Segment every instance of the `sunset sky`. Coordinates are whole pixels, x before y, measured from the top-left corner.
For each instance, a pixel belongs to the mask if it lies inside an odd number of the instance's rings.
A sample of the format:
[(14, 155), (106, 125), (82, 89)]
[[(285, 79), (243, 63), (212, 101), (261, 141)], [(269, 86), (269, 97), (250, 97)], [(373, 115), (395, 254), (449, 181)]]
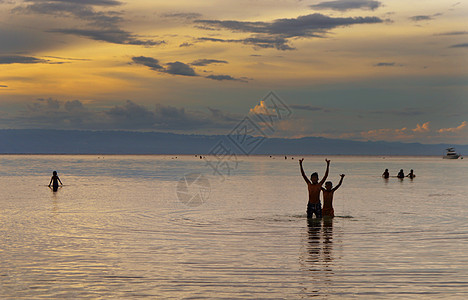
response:
[(278, 124), (275, 137), (316, 136), (345, 139), (468, 144), (468, 1), (424, 0), (331, 0), (235, 0), (162, 1), (148, 0), (121, 1), (117, 0), (0, 0), (0, 129), (15, 128), (43, 128), (101, 130), (133, 130), (207, 134), (225, 134), (272, 90), (294, 111), (292, 117)]

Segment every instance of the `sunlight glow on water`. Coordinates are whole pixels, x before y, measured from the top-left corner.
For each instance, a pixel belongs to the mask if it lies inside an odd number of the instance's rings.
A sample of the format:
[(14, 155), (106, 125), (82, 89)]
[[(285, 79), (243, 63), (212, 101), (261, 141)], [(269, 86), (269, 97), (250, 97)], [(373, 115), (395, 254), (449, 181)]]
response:
[[(321, 222), (305, 220), (307, 188), (300, 174), (297, 160), (256, 156), (240, 158), (238, 170), (222, 182), (199, 158), (192, 156), (87, 156), (0, 156), (0, 232), (0, 298), (197, 298), (306, 298), (314, 296), (321, 298), (466, 298), (468, 294), (468, 225), (466, 221), (468, 210), (467, 160), (449, 161), (436, 157), (332, 157), (330, 180), (337, 184), (340, 172), (346, 174), (343, 186), (335, 193), (335, 219)], [(191, 171), (206, 174), (212, 189), (203, 205), (190, 207), (178, 201), (176, 188), (180, 179)], [(386, 167), (394, 176), (399, 169), (414, 169), (417, 176), (414, 180), (382, 179), (380, 175)], [(312, 156), (305, 159), (304, 165), (307, 175), (316, 170), (322, 176), (325, 169), (324, 157)], [(54, 194), (47, 187), (52, 170), (57, 170), (65, 186)]]

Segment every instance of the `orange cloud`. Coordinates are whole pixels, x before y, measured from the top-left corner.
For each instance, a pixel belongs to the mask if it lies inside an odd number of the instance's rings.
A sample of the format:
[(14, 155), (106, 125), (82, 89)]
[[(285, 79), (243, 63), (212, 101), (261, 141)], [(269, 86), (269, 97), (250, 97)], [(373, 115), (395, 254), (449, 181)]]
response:
[(445, 133), (447, 132), (454, 133), (458, 132), (462, 130), (468, 125), (466, 121), (463, 121), (458, 127), (452, 128), (443, 128), (438, 130), (439, 133)]
[(417, 128), (412, 129), (413, 132), (424, 133), (424, 132), (428, 132), (430, 131), (430, 127), (429, 126), (430, 122), (426, 122), (421, 125), (418, 123), (416, 127)]
[(370, 130), (366, 132), (361, 132), (361, 136), (367, 139), (372, 140), (406, 140), (414, 137), (413, 133), (408, 128), (404, 127), (400, 129), (382, 129)]

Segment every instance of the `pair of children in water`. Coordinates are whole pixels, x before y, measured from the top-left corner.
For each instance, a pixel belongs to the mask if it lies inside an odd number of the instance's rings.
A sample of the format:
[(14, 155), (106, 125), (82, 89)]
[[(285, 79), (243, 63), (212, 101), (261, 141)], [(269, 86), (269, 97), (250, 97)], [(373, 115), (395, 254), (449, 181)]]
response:
[[(316, 218), (329, 217), (334, 217), (333, 200), (333, 196), (335, 191), (342, 185), (343, 179), (345, 175), (341, 174), (340, 180), (337, 186), (333, 188), (333, 185), (331, 181), (325, 182), (329, 173), (330, 160), (325, 159), (327, 166), (325, 174), (321, 181), (319, 181), (318, 173), (314, 172), (311, 176), (309, 181), (304, 171), (302, 164), (304, 160), (303, 158), (299, 160), (301, 173), (308, 186), (309, 199), (307, 207), (307, 217), (311, 219), (315, 213)], [(322, 210), (320, 199), (320, 192), (324, 193), (323, 194), (323, 198), (324, 204)], [(325, 189), (323, 187), (324, 182), (325, 184)]]

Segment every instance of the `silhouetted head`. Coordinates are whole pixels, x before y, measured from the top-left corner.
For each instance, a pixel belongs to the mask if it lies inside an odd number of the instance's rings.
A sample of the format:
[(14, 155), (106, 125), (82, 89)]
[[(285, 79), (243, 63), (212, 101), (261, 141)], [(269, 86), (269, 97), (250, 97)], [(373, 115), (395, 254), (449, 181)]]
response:
[(388, 172), (388, 169), (385, 169), (385, 172)]
[(57, 176), (55, 175), (57, 175), (57, 171), (53, 171), (53, 175)]
[(404, 172), (403, 169), (399, 169), (401, 170), (398, 172), (403, 173)]
[(413, 169), (412, 170), (411, 168), (410, 173), (413, 173)]
[(319, 173), (316, 172), (312, 173), (310, 178), (311, 178), (312, 183), (318, 183), (318, 174)]
[(331, 190), (333, 186), (332, 182), (331, 181), (327, 181), (325, 184), (325, 188), (328, 190)]

